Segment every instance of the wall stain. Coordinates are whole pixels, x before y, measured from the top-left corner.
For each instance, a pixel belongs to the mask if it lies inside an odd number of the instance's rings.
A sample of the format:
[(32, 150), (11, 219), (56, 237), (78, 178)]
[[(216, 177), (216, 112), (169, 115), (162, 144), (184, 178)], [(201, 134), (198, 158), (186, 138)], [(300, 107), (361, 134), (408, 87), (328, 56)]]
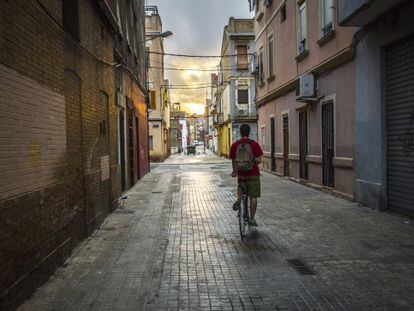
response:
[(31, 141), (28, 147), (28, 157), (29, 163), (32, 168), (36, 168), (40, 166), (41, 162), (41, 145), (38, 141), (34, 140), (32, 141)]

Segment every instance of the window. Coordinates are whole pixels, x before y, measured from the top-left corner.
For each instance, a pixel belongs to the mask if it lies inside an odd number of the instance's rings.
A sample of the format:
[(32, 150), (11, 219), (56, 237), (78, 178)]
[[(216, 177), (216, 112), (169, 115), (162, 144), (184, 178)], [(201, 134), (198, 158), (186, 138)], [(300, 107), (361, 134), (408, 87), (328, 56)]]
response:
[(106, 135), (107, 131), (107, 124), (105, 120), (99, 123), (99, 130), (101, 135)]
[(274, 42), (273, 35), (270, 35), (268, 41), (268, 56), (269, 74), (269, 78), (272, 77), (273, 77), (274, 73)]
[(238, 89), (237, 92), (237, 112), (238, 116), (246, 116), (248, 115), (249, 105), (249, 93), (248, 89)]
[(247, 46), (245, 45), (238, 45), (236, 51), (237, 49), (237, 69), (248, 69), (248, 63), (247, 50)]
[(78, 40), (80, 39), (79, 34), (79, 7), (78, 0), (66, 0), (62, 1), (62, 19), (63, 27), (67, 30)]
[(298, 33), (299, 44), (298, 46), (299, 54), (303, 54), (307, 49), (307, 20), (306, 5), (306, 1), (304, 1), (298, 3), (298, 18), (299, 16)]
[(156, 108), (156, 92), (155, 90), (151, 90), (150, 93), (150, 109), (155, 110)]
[(281, 17), (281, 23), (285, 21), (287, 17), (286, 7), (286, 3), (281, 7), (280, 11)]
[(238, 92), (238, 104), (248, 104), (249, 102), (248, 93), (248, 89), (239, 89)]
[(263, 47), (260, 47), (259, 51), (258, 64), (259, 78), (259, 82), (260, 84), (264, 83), (264, 73), (263, 68), (264, 70), (263, 61), (263, 53), (264, 55)]
[(149, 148), (150, 150), (154, 150), (153, 147), (153, 136), (149, 136)]
[(321, 37), (324, 37), (330, 33), (333, 29), (333, 0), (320, 0), (321, 16)]
[(262, 138), (262, 146), (263, 150), (266, 150), (266, 129), (264, 126), (261, 128)]
[[(100, 108), (103, 114), (106, 115), (105, 118), (108, 114), (109, 104), (109, 99), (107, 93), (103, 91), (99, 91), (99, 102)], [(106, 135), (108, 131), (108, 123), (107, 118), (105, 119), (99, 123), (99, 130), (101, 135)]]

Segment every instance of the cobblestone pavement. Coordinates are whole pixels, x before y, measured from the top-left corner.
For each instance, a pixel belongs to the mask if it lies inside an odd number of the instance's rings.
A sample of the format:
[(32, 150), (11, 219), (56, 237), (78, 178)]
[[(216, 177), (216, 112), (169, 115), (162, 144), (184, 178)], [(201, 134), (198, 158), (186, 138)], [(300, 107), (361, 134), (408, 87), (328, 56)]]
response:
[(110, 215), (100, 230), (78, 247), (65, 266), (59, 269), (49, 282), (39, 289), (32, 299), (21, 306), (20, 310), (414, 310), (414, 228), (412, 219), (389, 213), (381, 213), (265, 173), (262, 177), (262, 198), (258, 201), (258, 230), (252, 230), (243, 242), (238, 235), (237, 218), (231, 207), (234, 200), (235, 181), (229, 177), (231, 163), (208, 154), (196, 156), (174, 156), (165, 163), (153, 165), (152, 172), (130, 191), (127, 206)]

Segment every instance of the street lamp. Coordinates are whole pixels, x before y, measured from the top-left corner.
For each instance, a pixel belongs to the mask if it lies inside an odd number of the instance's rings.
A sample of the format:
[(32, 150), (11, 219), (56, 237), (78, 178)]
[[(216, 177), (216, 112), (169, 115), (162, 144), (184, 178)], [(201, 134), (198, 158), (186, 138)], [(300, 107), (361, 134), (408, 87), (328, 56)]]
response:
[(145, 36), (149, 38), (146, 38), (145, 42), (150, 41), (156, 38), (166, 38), (171, 36), (174, 34), (170, 31), (164, 31), (166, 32), (158, 33), (149, 33)]

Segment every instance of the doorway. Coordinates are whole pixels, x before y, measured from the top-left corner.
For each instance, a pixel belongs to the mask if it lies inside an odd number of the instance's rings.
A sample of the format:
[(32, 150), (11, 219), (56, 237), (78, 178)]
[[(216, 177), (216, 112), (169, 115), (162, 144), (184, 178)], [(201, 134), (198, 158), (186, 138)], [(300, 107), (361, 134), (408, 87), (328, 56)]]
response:
[(308, 166), (306, 158), (307, 158), (308, 152), (308, 128), (307, 130), (308, 124), (308, 115), (307, 110), (303, 110), (299, 112), (299, 144), (300, 152), (299, 156), (300, 160), (300, 178), (303, 179), (308, 179)]
[(414, 36), (408, 38), (395, 43), (388, 47), (385, 52), (385, 58), (386, 68), (385, 72), (386, 90), (386, 111), (387, 119), (386, 123), (387, 163), (387, 185), (388, 207), (392, 210), (413, 216), (414, 214), (414, 106), (414, 102), (413, 98), (414, 90)]
[(334, 187), (334, 168), (333, 164), (334, 150), (334, 107), (333, 102), (328, 102), (322, 105), (322, 158), (323, 180), (323, 185), (332, 188)]
[(120, 152), (119, 150), (120, 156), (121, 176), (121, 186), (122, 192), (124, 192), (126, 187), (125, 178), (125, 129), (125, 125), (124, 110), (120, 108), (119, 113), (119, 125), (120, 145)]
[(289, 118), (287, 114), (283, 116), (283, 152), (284, 172), (284, 176), (289, 176), (289, 151), (290, 147), (289, 140)]
[(276, 161), (275, 154), (276, 150), (275, 131), (275, 118), (271, 116), (270, 121), (271, 147), (271, 170), (272, 172), (276, 172)]

